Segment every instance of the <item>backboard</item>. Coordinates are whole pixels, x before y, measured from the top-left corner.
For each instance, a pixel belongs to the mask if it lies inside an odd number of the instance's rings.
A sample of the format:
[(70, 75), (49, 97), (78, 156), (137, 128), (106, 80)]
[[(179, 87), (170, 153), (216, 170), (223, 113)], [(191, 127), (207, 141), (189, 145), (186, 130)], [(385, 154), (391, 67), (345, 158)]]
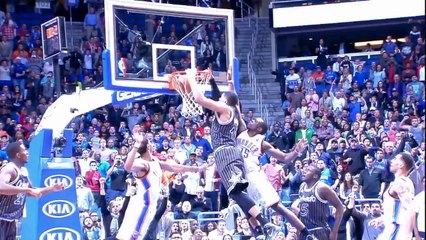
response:
[[(106, 89), (152, 93), (177, 94), (174, 90), (169, 90), (168, 75), (173, 72), (193, 68), (200, 70), (211, 69), (221, 91), (229, 91), (226, 81), (226, 74), (228, 66), (233, 64), (235, 55), (234, 44), (234, 27), (233, 10), (197, 7), (182, 5), (165, 4), (142, 1), (116, 0), (105, 0), (105, 7), (106, 49), (103, 54), (104, 70), (104, 85)], [(233, 71), (235, 84), (239, 83), (238, 71)], [(209, 91), (210, 87), (206, 85), (204, 91)]]

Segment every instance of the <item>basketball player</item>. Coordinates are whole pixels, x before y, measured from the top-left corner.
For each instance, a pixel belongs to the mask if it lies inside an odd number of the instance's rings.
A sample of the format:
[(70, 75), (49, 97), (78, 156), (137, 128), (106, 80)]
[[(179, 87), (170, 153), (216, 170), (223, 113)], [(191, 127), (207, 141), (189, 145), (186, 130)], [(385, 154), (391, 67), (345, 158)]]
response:
[(45, 194), (55, 191), (63, 190), (64, 186), (62, 183), (43, 188), (33, 188), (32, 184), (28, 176), (28, 171), (24, 166), (28, 161), (28, 152), (24, 145), (19, 142), (14, 142), (9, 144), (6, 150), (7, 155), (9, 156), (10, 162), (0, 168), (0, 240), (16, 240), (16, 221), (22, 217), (25, 203), (27, 195), (38, 198)]
[[(147, 232), (150, 224), (156, 213), (157, 205), (160, 195), (162, 171), (179, 172), (185, 172), (189, 171), (194, 172), (204, 171), (205, 166), (197, 167), (174, 164), (167, 162), (161, 162), (152, 156), (153, 151), (155, 151), (155, 146), (146, 139), (143, 138), (140, 126), (136, 125), (133, 130), (133, 137), (135, 144), (128, 155), (125, 165), (126, 171), (131, 172), (135, 175), (137, 186), (137, 192), (130, 200), (123, 222), (116, 237), (117, 239), (122, 240), (135, 239), (142, 240)], [(138, 153), (140, 158), (135, 159)]]
[(370, 221), (370, 225), (377, 227), (384, 224), (385, 228), (383, 232), (378, 239), (383, 240), (388, 240), (411, 239), (413, 234), (415, 219), (414, 194), (414, 187), (412, 181), (407, 176), (414, 166), (414, 160), (408, 153), (399, 153), (391, 161), (390, 166), (390, 170), (395, 176), (395, 180), (390, 185), (383, 195), (383, 209), (384, 213), (382, 217)]
[(297, 143), (295, 150), (289, 153), (284, 153), (276, 149), (269, 143), (264, 140), (264, 135), (267, 131), (268, 127), (266, 123), (261, 118), (256, 118), (247, 124), (247, 130), (239, 134), (237, 138), (238, 145), (242, 148), (246, 174), (247, 172), (246, 178), (249, 183), (247, 190), (248, 194), (258, 201), (263, 200), (267, 208), (270, 208), (277, 212), (289, 221), (301, 234), (305, 238), (310, 234), (305, 226), (292, 211), (284, 207), (280, 198), (265, 174), (261, 169), (259, 161), (259, 158), (263, 153), (268, 152), (272, 156), (286, 163), (290, 162), (295, 159), (302, 153), (307, 146), (307, 140), (303, 139)]
[[(211, 130), (211, 138), (214, 151), (214, 156), (220, 177), (229, 197), (237, 203), (247, 217), (251, 217), (257, 220), (263, 228), (263, 230), (259, 225), (255, 230), (256, 235), (265, 234), (267, 238), (269, 234), (272, 235), (275, 228), (273, 224), (269, 223), (267, 219), (263, 217), (260, 211), (256, 206), (255, 202), (249, 197), (247, 193), (243, 192), (247, 187), (248, 183), (245, 179), (244, 164), (240, 148), (237, 147), (236, 139), (239, 132), (239, 128), (245, 128), (238, 108), (239, 100), (237, 94), (231, 91), (223, 93), (218, 101), (206, 98), (197, 88), (195, 81), (195, 77), (191, 77), (192, 72), (187, 72), (188, 80), (196, 103), (197, 103), (215, 113), (215, 117), (212, 123)], [(230, 80), (230, 84), (233, 85), (232, 80)]]
[[(319, 180), (321, 175), (321, 171), (318, 167), (311, 165), (307, 165), (303, 170), (302, 180), (304, 181), (300, 187), (299, 194), (299, 198), (293, 204), (298, 212), (299, 217), (303, 224), (307, 227), (309, 232), (314, 235), (313, 239), (324, 240), (337, 240), (339, 227), (342, 219), (344, 209), (343, 206), (335, 192), (327, 185)], [(329, 203), (336, 209), (334, 226), (331, 231), (328, 224), (330, 212), (329, 207)]]

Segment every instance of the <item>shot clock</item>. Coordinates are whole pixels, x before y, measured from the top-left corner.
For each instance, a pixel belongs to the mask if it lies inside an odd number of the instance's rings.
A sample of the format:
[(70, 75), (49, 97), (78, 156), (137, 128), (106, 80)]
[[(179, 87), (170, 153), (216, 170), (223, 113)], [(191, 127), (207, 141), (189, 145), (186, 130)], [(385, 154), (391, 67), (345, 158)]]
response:
[(58, 54), (62, 51), (67, 50), (66, 32), (65, 25), (65, 21), (63, 17), (56, 17), (42, 24), (41, 27), (42, 34), (43, 54), (44, 60), (48, 59)]

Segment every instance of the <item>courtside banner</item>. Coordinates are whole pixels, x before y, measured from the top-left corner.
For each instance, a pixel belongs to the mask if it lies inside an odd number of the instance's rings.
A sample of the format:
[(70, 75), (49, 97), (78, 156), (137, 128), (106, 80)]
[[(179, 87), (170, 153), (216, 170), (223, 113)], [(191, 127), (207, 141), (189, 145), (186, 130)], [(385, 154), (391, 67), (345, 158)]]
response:
[(117, 105), (122, 106), (125, 104), (137, 101), (140, 101), (159, 96), (162, 94), (149, 93), (137, 92), (119, 91), (115, 91), (112, 95), (112, 99), (111, 104), (113, 105)]
[(74, 169), (68, 166), (72, 166), (72, 160), (67, 158), (58, 160), (57, 158), (53, 164), (48, 164), (42, 171), (42, 187), (47, 187), (61, 182), (64, 186), (64, 191), (54, 192), (40, 198), (38, 208), (39, 221), (37, 237), (33, 239), (42, 240), (82, 240), (81, 229), (79, 218), (79, 212), (77, 204), (77, 199), (75, 181), (75, 173)]

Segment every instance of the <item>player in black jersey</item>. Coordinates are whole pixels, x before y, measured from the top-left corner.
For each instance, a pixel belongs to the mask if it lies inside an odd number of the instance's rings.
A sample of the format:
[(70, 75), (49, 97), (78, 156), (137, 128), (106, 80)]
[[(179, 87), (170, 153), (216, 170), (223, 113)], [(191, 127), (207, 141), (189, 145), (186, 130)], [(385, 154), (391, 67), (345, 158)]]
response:
[[(318, 167), (310, 165), (304, 168), (302, 178), (304, 182), (300, 187), (299, 194), (299, 198), (293, 204), (294, 208), (298, 211), (300, 220), (308, 229), (310, 233), (314, 235), (317, 240), (337, 240), (338, 230), (342, 219), (344, 208), (337, 195), (328, 185), (319, 181), (321, 175), (321, 171)], [(328, 224), (330, 210), (329, 209), (329, 204), (331, 204), (336, 210), (334, 225), (332, 231)]]
[(38, 198), (45, 194), (50, 193), (48, 192), (63, 190), (64, 187), (62, 183), (56, 184), (55, 185), (43, 188), (33, 188), (26, 169), (24, 166), (28, 161), (28, 152), (24, 145), (19, 142), (15, 142), (8, 145), (6, 152), (9, 157), (10, 161), (8, 164), (4, 165), (0, 168), (0, 240), (16, 240), (16, 221), (21, 219), (27, 195)]
[(248, 183), (245, 179), (244, 164), (240, 148), (237, 145), (237, 136), (240, 132), (240, 129), (245, 129), (238, 106), (239, 102), (238, 96), (233, 91), (233, 81), (228, 77), (231, 91), (223, 93), (221, 97), (217, 100), (213, 100), (205, 97), (198, 89), (194, 79), (190, 77), (187, 80), (190, 84), (195, 101), (202, 106), (214, 112), (215, 116), (211, 128), (211, 136), (216, 164), (222, 183), (227, 191), (229, 197), (237, 203), (247, 217), (259, 221), (262, 227), (258, 226), (255, 230), (257, 234), (265, 233), (267, 237), (273, 235), (275, 228), (273, 224), (269, 223), (267, 219), (263, 217), (260, 211), (253, 200), (249, 197), (247, 193), (243, 192), (247, 187)]

